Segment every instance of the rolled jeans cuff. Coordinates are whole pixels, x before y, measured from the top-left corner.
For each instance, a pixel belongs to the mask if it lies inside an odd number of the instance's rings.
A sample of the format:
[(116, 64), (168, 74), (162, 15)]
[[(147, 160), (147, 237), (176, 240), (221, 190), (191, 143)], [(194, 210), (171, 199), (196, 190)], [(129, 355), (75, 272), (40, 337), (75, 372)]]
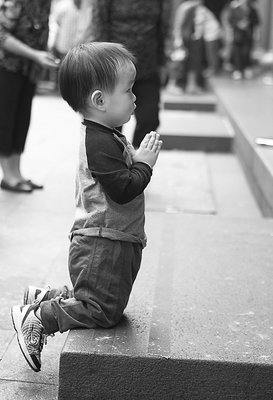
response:
[(46, 301), (42, 302), (40, 306), (41, 310), (41, 318), (45, 331), (46, 334), (52, 334), (60, 330), (59, 329), (57, 318), (54, 312), (54, 308), (52, 304), (53, 300), (48, 300), (50, 301)]

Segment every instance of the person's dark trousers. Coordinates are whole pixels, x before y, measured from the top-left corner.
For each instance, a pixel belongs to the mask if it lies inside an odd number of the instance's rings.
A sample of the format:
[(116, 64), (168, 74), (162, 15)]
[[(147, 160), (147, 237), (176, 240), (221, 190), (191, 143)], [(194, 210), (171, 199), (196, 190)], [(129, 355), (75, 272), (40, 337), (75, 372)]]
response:
[(251, 32), (244, 30), (235, 29), (234, 31), (233, 54), (232, 53), (233, 59), (234, 69), (242, 72), (248, 67), (250, 67), (251, 63), (252, 38)]
[(34, 83), (30, 82), (28, 78), (18, 73), (11, 72), (4, 69), (0, 68), (0, 154), (2, 155), (9, 156), (13, 154), (19, 154), (23, 153), (30, 122), (32, 102), (36, 86)]
[(187, 60), (185, 56), (185, 59), (180, 61), (176, 61), (170, 62), (169, 70), (170, 72), (170, 78), (173, 78), (174, 81), (177, 86), (181, 86), (184, 90), (185, 89), (187, 81)]
[(246, 68), (250, 67), (251, 63), (251, 41), (247, 39), (244, 42), (234, 43), (233, 52), (233, 56), (234, 68), (235, 70), (243, 72)]
[(199, 39), (197, 40), (192, 40), (185, 42), (185, 47), (188, 51), (188, 56), (182, 64), (181, 62), (181, 69), (179, 78), (177, 80), (177, 84), (185, 90), (187, 86), (188, 77), (188, 73), (191, 71), (195, 73), (196, 84), (201, 88), (205, 88), (205, 80), (204, 75), (205, 63), (204, 65), (205, 54), (204, 39)]
[(140, 79), (136, 81), (133, 87), (133, 92), (136, 97), (136, 111), (135, 109), (136, 126), (132, 143), (135, 148), (138, 148), (145, 135), (151, 131), (155, 131), (159, 125), (159, 112), (160, 90), (160, 81), (159, 77), (156, 72), (155, 74), (144, 79)]

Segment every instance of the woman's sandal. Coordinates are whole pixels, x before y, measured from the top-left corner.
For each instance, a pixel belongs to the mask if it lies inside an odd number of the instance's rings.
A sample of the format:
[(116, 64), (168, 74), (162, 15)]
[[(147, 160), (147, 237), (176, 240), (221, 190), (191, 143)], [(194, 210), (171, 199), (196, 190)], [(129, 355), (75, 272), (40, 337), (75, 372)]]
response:
[(29, 179), (29, 180), (22, 181), (28, 184), (33, 188), (31, 189), (37, 189), (39, 190), (44, 188), (44, 186), (42, 185), (38, 185), (40, 184), (35, 183)]
[(20, 182), (14, 185), (10, 185), (10, 184), (3, 180), (2, 180), (0, 184), (1, 189), (6, 190), (11, 192), (20, 193), (31, 193), (33, 190), (32, 184), (31, 186), (29, 182), (26, 181)]

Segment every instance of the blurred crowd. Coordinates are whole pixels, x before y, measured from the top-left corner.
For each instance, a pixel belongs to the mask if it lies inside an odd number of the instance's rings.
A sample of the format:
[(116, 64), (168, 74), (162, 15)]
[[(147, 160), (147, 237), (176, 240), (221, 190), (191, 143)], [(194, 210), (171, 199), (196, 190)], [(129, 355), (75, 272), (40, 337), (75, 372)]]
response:
[[(259, 39), (259, 29), (261, 21), (257, 5), (258, 0), (227, 0), (219, 15), (215, 15), (205, 4), (204, 0), (172, 0), (172, 18), (167, 14), (165, 18), (169, 18), (169, 28), (168, 37), (164, 38), (167, 64), (167, 70), (165, 84), (168, 80), (167, 89), (177, 94), (185, 92), (193, 94), (200, 94), (206, 90), (206, 77), (223, 72), (229, 72), (234, 80), (253, 78), (255, 63), (253, 54)], [(49, 46), (58, 58), (62, 58), (69, 48), (83, 40), (97, 39), (94, 26), (92, 35), (92, 7), (95, 14), (98, 2), (91, 0), (53, 0), (50, 22), (50, 29)], [(101, 2), (108, 5), (111, 1)]]
[[(253, 78), (258, 70), (257, 66), (259, 54), (260, 29), (262, 20), (259, 10), (259, 0), (225, 0), (216, 10), (206, 5), (211, 3), (204, 0), (167, 0), (172, 10), (166, 13), (165, 18), (169, 30), (165, 30), (166, 36), (163, 40), (166, 59), (166, 69), (163, 84), (168, 83), (167, 90), (175, 94), (201, 94), (207, 90), (207, 77), (221, 73), (229, 74), (232, 79), (237, 80)], [(71, 47), (81, 42), (92, 40), (101, 40), (101, 29), (95, 17), (103, 6), (107, 10), (116, 1), (106, 0), (99, 1), (93, 0), (53, 0), (51, 9), (49, 39), (48, 44), (50, 51), (60, 60)], [(50, 81), (53, 87), (57, 90), (57, 74), (51, 71), (44, 74), (46, 80), (50, 74)], [(106, 35), (102, 39), (112, 41), (116, 40)], [(133, 1), (134, 7), (139, 7), (139, 1)], [(121, 42), (126, 43), (126, 39), (122, 38)], [(130, 19), (127, 28), (130, 29)], [(165, 1), (156, 1), (163, 4)], [(146, 19), (142, 22), (145, 26)], [(127, 32), (123, 32), (125, 38)]]
[(186, 91), (193, 94), (198, 94), (206, 90), (206, 77), (216, 74), (222, 71), (229, 71), (233, 79), (238, 80), (243, 78), (250, 79), (253, 75), (253, 51), (259, 34), (260, 18), (257, 6), (256, 0), (235, 0), (227, 2), (218, 19), (205, 5), (203, 0), (190, 0), (181, 2), (176, 9), (173, 22), (173, 50), (170, 57), (172, 62), (170, 91)]

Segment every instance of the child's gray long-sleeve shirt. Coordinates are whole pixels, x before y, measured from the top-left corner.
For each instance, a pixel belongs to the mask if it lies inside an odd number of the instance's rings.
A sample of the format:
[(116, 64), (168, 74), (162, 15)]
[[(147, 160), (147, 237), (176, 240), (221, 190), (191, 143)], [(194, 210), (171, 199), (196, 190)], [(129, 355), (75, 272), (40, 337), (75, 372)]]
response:
[(152, 170), (147, 164), (139, 162), (133, 163), (126, 138), (116, 130), (111, 129), (91, 121), (84, 120), (81, 133), (80, 152), (80, 160), (76, 185), (76, 218), (72, 230), (72, 234), (82, 234), (90, 236), (101, 236), (116, 240), (138, 242), (145, 246), (146, 240), (144, 229), (144, 196), (143, 192), (151, 178)]

